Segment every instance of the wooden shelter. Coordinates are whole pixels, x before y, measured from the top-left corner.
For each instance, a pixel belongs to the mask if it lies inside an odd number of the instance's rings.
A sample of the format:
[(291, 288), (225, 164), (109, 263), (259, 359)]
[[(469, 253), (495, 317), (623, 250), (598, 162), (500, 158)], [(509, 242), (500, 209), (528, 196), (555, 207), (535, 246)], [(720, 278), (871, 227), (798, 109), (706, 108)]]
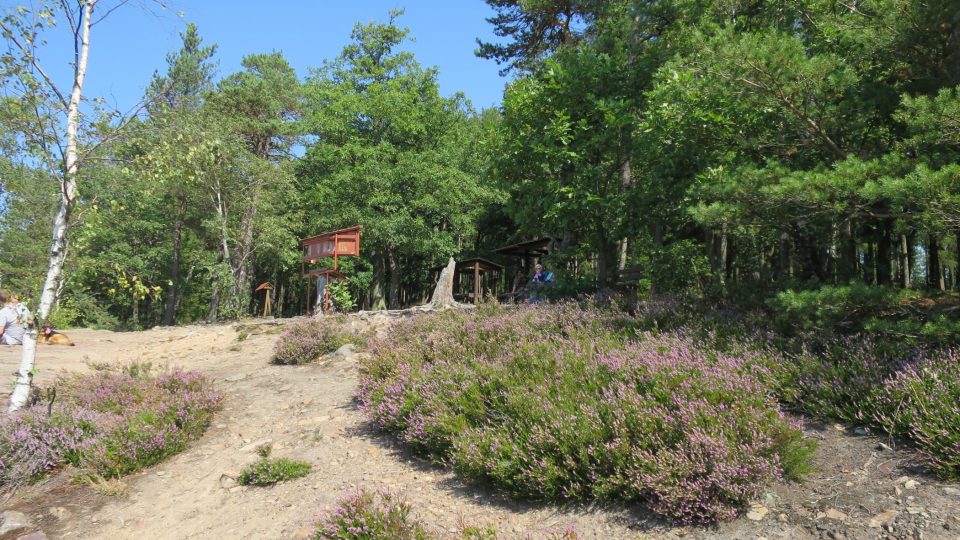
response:
[[(500, 280), (504, 270), (503, 266), (482, 258), (473, 258), (456, 262), (454, 286), (455, 296), (459, 296), (478, 304), (482, 298), (485, 289), (496, 295)], [(472, 276), (470, 292), (464, 292), (462, 276)], [(433, 269), (437, 274), (445, 267), (441, 266)]]
[[(352, 227), (324, 233), (302, 240), (303, 255), (302, 260), (302, 276), (307, 278), (307, 315), (311, 314), (310, 306), (311, 292), (311, 281), (316, 278), (324, 283), (323, 292), (323, 311), (327, 312), (330, 307), (329, 289), (326, 285), (332, 280), (345, 278), (338, 271), (338, 259), (342, 256), (359, 256), (362, 225)], [(333, 268), (311, 269), (307, 265), (313, 265), (320, 259), (333, 257)], [(318, 290), (318, 295), (322, 292)]]
[(504, 299), (514, 298), (522, 284), (525, 283), (532, 271), (533, 264), (540, 261), (544, 256), (556, 250), (556, 239), (548, 237), (541, 238), (508, 245), (494, 250), (493, 252), (503, 257), (518, 258), (520, 263), (507, 265), (510, 269), (509, 280), (513, 283), (508, 283), (507, 290), (504, 294)]

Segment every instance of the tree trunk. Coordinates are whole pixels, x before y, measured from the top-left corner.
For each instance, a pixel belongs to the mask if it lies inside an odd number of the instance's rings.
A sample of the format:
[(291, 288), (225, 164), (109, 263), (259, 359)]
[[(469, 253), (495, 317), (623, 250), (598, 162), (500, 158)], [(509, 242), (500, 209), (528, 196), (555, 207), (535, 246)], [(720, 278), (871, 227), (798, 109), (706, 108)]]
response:
[(900, 238), (900, 248), (901, 254), (900, 258), (901, 272), (901, 283), (904, 288), (911, 288), (912, 260), (910, 253), (912, 246), (909, 244), (907, 235), (901, 233)]
[[(80, 41), (67, 113), (64, 173), (60, 185), (60, 205), (54, 220), (48, 268), (36, 316), (42, 321), (46, 321), (56, 300), (56, 293), (62, 278), (63, 265), (67, 250), (69, 222), (77, 195), (77, 175), (79, 167), (78, 144), (79, 109), (82, 98), (82, 90), (88, 62), (91, 21), (95, 0), (89, 0), (83, 5), (78, 26)], [(31, 326), (24, 335), (20, 365), (14, 389), (11, 395), (8, 409), (11, 414), (23, 407), (29, 398), (35, 361), (37, 328)]]
[(186, 289), (192, 279), (193, 273), (195, 269), (195, 266), (191, 265), (186, 276), (181, 285), (177, 289), (176, 297), (174, 300), (174, 312), (175, 314), (179, 312), (183, 297)]
[[(957, 290), (960, 289), (960, 283), (957, 282), (960, 281), (960, 228), (955, 232), (956, 240), (955, 251), (956, 264), (954, 268), (953, 290)], [(958, 27), (958, 32), (960, 32), (960, 27)]]
[(778, 271), (781, 278), (785, 276), (792, 276), (790, 261), (791, 261), (791, 256), (790, 237), (786, 230), (781, 230), (779, 238), (778, 257)]
[[(625, 194), (630, 189), (634, 183), (634, 177), (633, 179), (631, 160), (628, 158), (623, 161), (620, 170), (620, 190), (621, 194)], [(623, 237), (620, 241), (619, 251), (618, 270), (622, 270), (626, 268), (628, 260), (628, 254), (629, 246), (627, 237)], [(630, 219), (630, 215), (625, 215), (623, 219)]]
[(240, 245), (235, 254), (237, 258), (233, 266), (235, 278), (232, 291), (233, 302), (240, 313), (247, 315), (251, 297), (254, 256), (254, 228), (257, 214), (258, 194), (258, 186), (252, 180), (250, 186), (251, 193), (248, 194), (249, 200), (242, 219)]
[(384, 310), (387, 306), (385, 297), (386, 281), (386, 265), (384, 253), (379, 253), (374, 256), (374, 273), (370, 297), (370, 310)]
[(168, 292), (165, 312), (162, 323), (165, 326), (170, 326), (174, 324), (175, 320), (180, 288), (180, 282), (179, 275), (181, 262), (182, 234), (186, 201), (185, 195), (182, 191), (177, 193), (177, 212), (174, 225), (173, 235), (172, 258), (170, 272), (170, 278), (171, 284)]
[(725, 286), (727, 282), (727, 277), (729, 253), (729, 238), (727, 232), (727, 225), (723, 223), (719, 243), (719, 252), (718, 256), (720, 285)]
[(842, 226), (841, 251), (838, 257), (838, 269), (839, 277), (841, 282), (848, 283), (857, 276), (858, 271), (855, 228), (851, 220), (847, 219)]
[(938, 289), (943, 290), (944, 286), (943, 279), (943, 274), (941, 265), (938, 240), (934, 234), (928, 235), (927, 250), (927, 288), (932, 289)]
[(877, 245), (876, 261), (877, 275), (877, 283), (880, 285), (890, 285), (892, 281), (891, 246), (891, 234), (892, 224), (888, 219), (881, 223)]
[(401, 276), (395, 248), (388, 246), (386, 253), (389, 275), (389, 283), (388, 300), (390, 309), (400, 309), (400, 294)]

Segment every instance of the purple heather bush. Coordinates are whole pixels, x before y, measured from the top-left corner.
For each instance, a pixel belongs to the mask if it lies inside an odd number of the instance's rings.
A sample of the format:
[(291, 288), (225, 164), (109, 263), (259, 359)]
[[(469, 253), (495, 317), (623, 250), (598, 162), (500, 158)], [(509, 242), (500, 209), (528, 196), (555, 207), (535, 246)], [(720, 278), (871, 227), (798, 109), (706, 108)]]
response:
[[(901, 335), (902, 339), (892, 339), (889, 332), (837, 334), (834, 330), (794, 336), (775, 331), (756, 314), (729, 308), (706, 307), (684, 299), (662, 298), (636, 306), (638, 328), (679, 329), (707, 347), (737, 356), (757, 351), (769, 357), (767, 383), (783, 404), (816, 417), (869, 426), (914, 445), (926, 461), (931, 471), (946, 479), (960, 479), (960, 352), (949, 332), (931, 337)], [(859, 308), (847, 312), (829, 305), (833, 318), (850, 322)], [(785, 315), (772, 317), (782, 324), (789, 321)], [(900, 326), (922, 322), (900, 321)], [(889, 306), (895, 311), (903, 306)]]
[(889, 342), (862, 335), (854, 335), (830, 340), (789, 356), (789, 360), (776, 366), (777, 392), (782, 401), (792, 407), (818, 417), (833, 419), (877, 428), (895, 438), (907, 441), (916, 446), (932, 472), (946, 479), (960, 479), (960, 350), (939, 348), (928, 350), (907, 344)]
[(432, 538), (422, 524), (411, 516), (411, 506), (404, 501), (386, 493), (379, 493), (375, 495), (363, 490), (356, 490), (340, 500), (334, 510), (323, 516), (312, 538), (318, 540), (427, 540)]
[(960, 479), (960, 352), (951, 350), (933, 358), (925, 358), (910, 365), (885, 381), (873, 411), (874, 417), (878, 424), (896, 437), (903, 437), (915, 442), (931, 468), (944, 478), (953, 480)]
[[(438, 535), (432, 533), (418, 520), (413, 517), (411, 505), (398, 496), (385, 492), (372, 493), (362, 489), (357, 489), (350, 492), (340, 500), (334, 509), (322, 516), (312, 537), (315, 540), (430, 540), (449, 537), (447, 534)], [(579, 540), (579, 536), (574, 528), (569, 526), (562, 528), (553, 528), (537, 532), (529, 532), (523, 537), (528, 540)], [(479, 526), (463, 525), (460, 536), (464, 540), (496, 540), (501, 537), (493, 526)]]
[(763, 350), (730, 356), (707, 348), (685, 333), (656, 334), (636, 331), (637, 325), (612, 311), (569, 303), (504, 309), (488, 306), (474, 312), (459, 312), (420, 317), (398, 323), (387, 338), (371, 342), (371, 357), (363, 362), (359, 400), (375, 426), (396, 433), (416, 451), (450, 465), (462, 475), (491, 483), (518, 497), (552, 500), (599, 498), (643, 501), (656, 512), (681, 522), (706, 522), (732, 518), (771, 481), (801, 474), (812, 448), (796, 425), (785, 418), (767, 383), (774, 376), (769, 368), (780, 360)]
[(359, 342), (359, 338), (351, 334), (346, 328), (346, 318), (338, 315), (313, 317), (291, 323), (279, 337), (275, 345), (273, 361), (278, 364), (302, 364), (314, 361), (322, 355), (332, 353), (345, 344)]
[(100, 371), (85, 375), (71, 375), (56, 382), (57, 397), (52, 406), (42, 403), (24, 409), (14, 415), (0, 419), (0, 485), (9, 485), (30, 480), (66, 464), (74, 465), (88, 472), (106, 477), (117, 477), (156, 463), (180, 450), (203, 433), (223, 399), (212, 387), (210, 381), (197, 372), (176, 369), (154, 377), (141, 369), (118, 371)]

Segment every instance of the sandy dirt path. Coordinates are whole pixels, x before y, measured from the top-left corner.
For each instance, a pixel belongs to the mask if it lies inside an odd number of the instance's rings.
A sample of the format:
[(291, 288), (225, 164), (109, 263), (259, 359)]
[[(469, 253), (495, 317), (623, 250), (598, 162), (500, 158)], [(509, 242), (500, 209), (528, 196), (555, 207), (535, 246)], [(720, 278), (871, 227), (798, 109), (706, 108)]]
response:
[[(960, 492), (918, 474), (910, 453), (877, 449), (878, 439), (852, 436), (844, 429), (824, 425), (809, 432), (822, 441), (815, 472), (804, 486), (774, 485), (753, 516), (713, 528), (672, 528), (634, 508), (566, 507), (512, 502), (484, 488), (460, 482), (450, 472), (413, 457), (387, 437), (370, 432), (352, 399), (357, 385), (356, 358), (331, 357), (308, 366), (275, 366), (268, 363), (279, 326), (260, 326), (241, 341), (236, 325), (167, 328), (131, 333), (85, 330), (69, 332), (77, 347), (41, 347), (38, 360), (40, 382), (53, 380), (59, 372), (88, 370), (90, 362), (124, 363), (135, 361), (197, 369), (209, 374), (226, 397), (224, 408), (204, 437), (184, 452), (159, 465), (124, 479), (126, 494), (109, 497), (70, 482), (63, 474), (40, 483), (26, 494), (7, 501), (7, 507), (25, 512), (50, 538), (161, 539), (305, 538), (316, 518), (352, 489), (388, 490), (405, 497), (423, 523), (442, 536), (456, 538), (462, 524), (494, 525), (503, 538), (540, 537), (572, 524), (583, 538), (887, 538), (916, 538), (960, 538)], [(313, 465), (313, 472), (305, 478), (267, 488), (238, 487), (230, 479), (256, 458), (255, 447), (266, 440), (273, 444), (273, 455), (305, 460)], [(19, 349), (0, 346), (0, 370), (12, 374), (18, 363)], [(889, 509), (897, 515), (877, 527), (869, 527), (874, 516)], [(903, 476), (919, 479), (919, 487), (905, 492)]]

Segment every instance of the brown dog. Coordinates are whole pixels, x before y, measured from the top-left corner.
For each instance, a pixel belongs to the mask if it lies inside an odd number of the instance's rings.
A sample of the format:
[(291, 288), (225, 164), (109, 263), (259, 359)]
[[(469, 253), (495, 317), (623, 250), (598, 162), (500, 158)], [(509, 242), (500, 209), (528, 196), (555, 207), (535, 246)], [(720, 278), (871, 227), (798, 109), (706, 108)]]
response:
[(43, 327), (38, 337), (38, 343), (43, 344), (53, 345), (76, 346), (65, 334), (56, 331), (50, 326), (48, 325)]

